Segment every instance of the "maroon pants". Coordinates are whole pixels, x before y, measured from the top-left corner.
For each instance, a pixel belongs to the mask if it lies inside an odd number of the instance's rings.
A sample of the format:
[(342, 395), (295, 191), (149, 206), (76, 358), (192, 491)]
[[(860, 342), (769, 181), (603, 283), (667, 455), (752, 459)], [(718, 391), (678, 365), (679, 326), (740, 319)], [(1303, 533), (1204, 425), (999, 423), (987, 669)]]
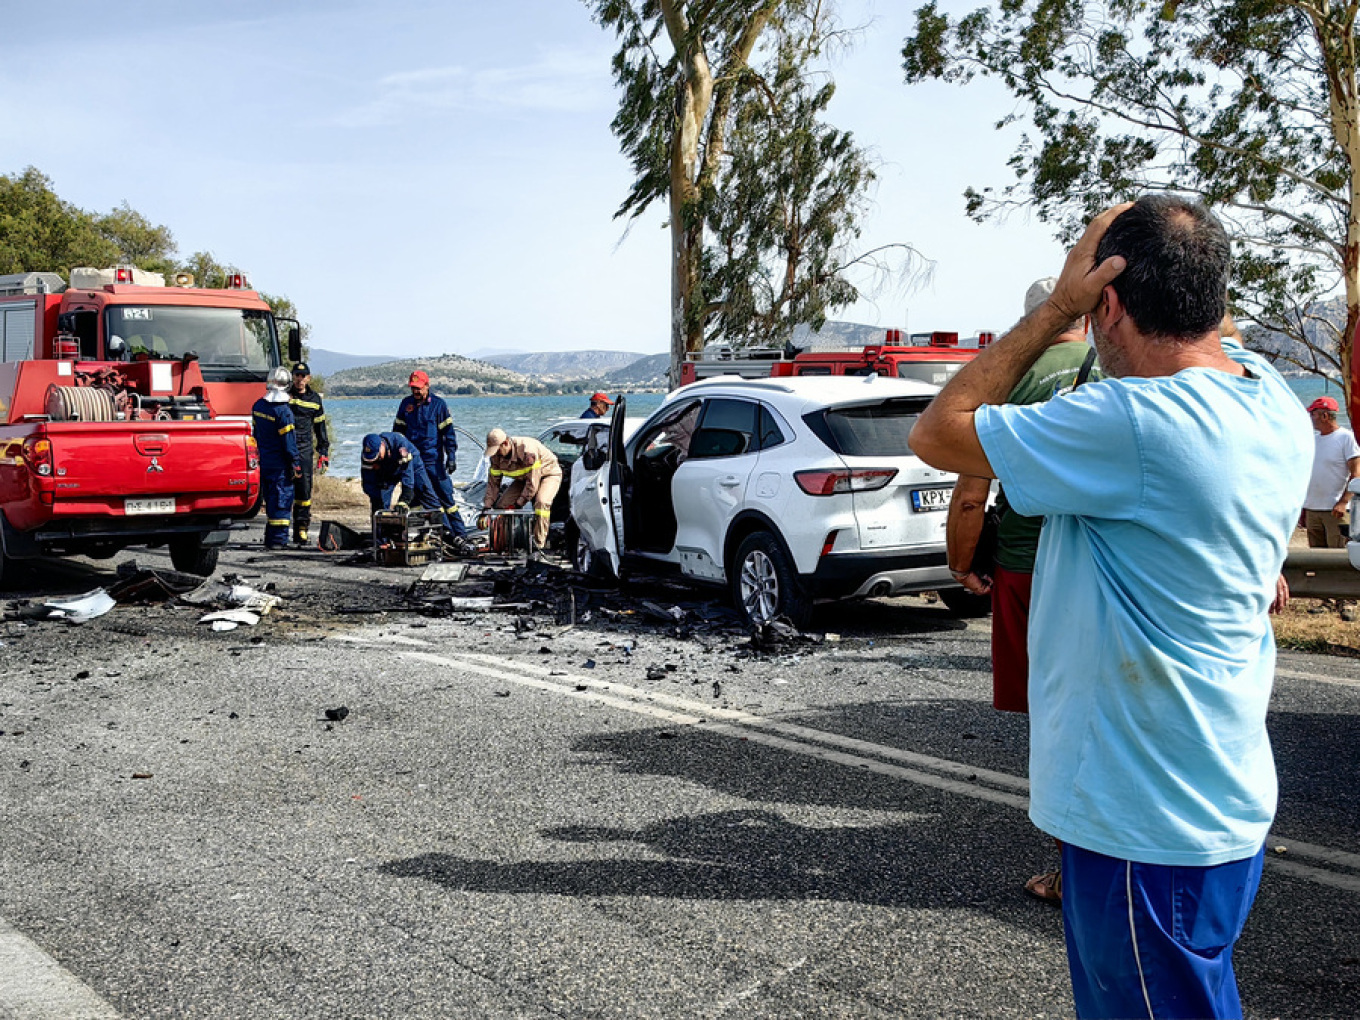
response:
[(997, 567), (993, 573), (992, 602), (992, 648), (994, 707), (1000, 710), (1028, 713), (1027, 693), (1029, 662), (1027, 643), (1027, 632), (1033, 574), (1013, 572)]

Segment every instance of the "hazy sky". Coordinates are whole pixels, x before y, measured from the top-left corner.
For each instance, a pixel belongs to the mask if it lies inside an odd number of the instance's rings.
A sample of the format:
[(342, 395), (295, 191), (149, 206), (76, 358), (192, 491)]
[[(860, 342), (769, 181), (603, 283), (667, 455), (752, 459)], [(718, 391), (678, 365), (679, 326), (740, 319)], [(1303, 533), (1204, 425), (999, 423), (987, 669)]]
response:
[[(578, 0), (305, 0), (238, 0), (223, 4), (71, 1), (41, 30), (8, 33), (0, 48), (2, 174), (35, 166), (51, 178), (59, 195), (83, 208), (104, 213), (123, 202), (172, 229), (182, 255), (205, 249), (246, 271), (257, 287), (293, 298), (318, 347), (354, 353), (467, 353), (484, 348), (666, 350), (668, 342), (668, 238), (659, 207), (629, 228), (612, 217), (630, 182), (628, 168), (608, 127), (617, 102), (608, 68), (614, 44)], [(900, 50), (917, 0), (843, 0), (843, 21), (865, 27), (854, 50), (837, 63), (831, 120), (873, 151), (882, 164), (862, 244), (910, 243), (935, 262), (933, 280), (913, 291), (894, 289), (839, 313), (836, 318), (913, 330), (1004, 330), (1018, 318), (1025, 289), (1035, 277), (1057, 272), (1063, 256), (1047, 228), (1018, 214), (1003, 224), (974, 225), (963, 214), (964, 187), (1009, 183), (1006, 162), (1019, 133), (991, 126), (1013, 106), (997, 86), (902, 85)], [(945, 9), (971, 10), (972, 0), (943, 0)]]

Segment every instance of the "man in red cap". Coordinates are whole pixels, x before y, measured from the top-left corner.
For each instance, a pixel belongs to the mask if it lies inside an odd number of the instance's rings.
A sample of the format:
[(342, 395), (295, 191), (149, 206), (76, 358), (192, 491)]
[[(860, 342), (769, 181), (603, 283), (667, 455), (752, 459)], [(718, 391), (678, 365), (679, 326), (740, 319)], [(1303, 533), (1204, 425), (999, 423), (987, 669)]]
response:
[(410, 396), (401, 401), (393, 423), (393, 431), (406, 437), (418, 450), (434, 490), (438, 494), (453, 536), (455, 549), (460, 552), (466, 552), (466, 527), (460, 516), (455, 502), (451, 477), (456, 469), (457, 441), (452, 416), (444, 400), (431, 392), (429, 375), (423, 370), (414, 370), (409, 377)]
[(1360, 448), (1352, 431), (1337, 424), (1338, 403), (1333, 397), (1323, 396), (1314, 400), (1307, 408), (1315, 431), (1315, 450), (1311, 477), (1304, 503), (1303, 521), (1311, 548), (1340, 548), (1346, 544), (1339, 527), (1346, 517), (1351, 497), (1346, 487), (1352, 479), (1360, 478)]
[(608, 409), (614, 402), (603, 392), (596, 392), (591, 396), (588, 408), (579, 417), (583, 419), (591, 418), (596, 419), (605, 417)]

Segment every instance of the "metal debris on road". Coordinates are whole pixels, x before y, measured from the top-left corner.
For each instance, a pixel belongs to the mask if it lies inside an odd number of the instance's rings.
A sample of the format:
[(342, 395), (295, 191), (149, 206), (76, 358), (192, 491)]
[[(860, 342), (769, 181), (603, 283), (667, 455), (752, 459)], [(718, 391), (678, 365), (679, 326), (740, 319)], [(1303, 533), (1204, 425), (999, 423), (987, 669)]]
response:
[(64, 619), (72, 623), (80, 623), (104, 615), (117, 604), (102, 587), (73, 598), (64, 600), (50, 600), (42, 603), (49, 611), (47, 618)]

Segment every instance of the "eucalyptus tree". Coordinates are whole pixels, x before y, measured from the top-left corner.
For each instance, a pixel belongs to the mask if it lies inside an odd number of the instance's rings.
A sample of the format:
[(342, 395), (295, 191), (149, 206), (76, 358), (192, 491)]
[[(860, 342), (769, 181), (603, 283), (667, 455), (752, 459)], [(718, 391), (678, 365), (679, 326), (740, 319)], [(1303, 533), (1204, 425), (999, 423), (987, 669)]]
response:
[[(867, 182), (850, 139), (815, 122), (831, 93), (799, 77), (834, 30), (826, 0), (586, 0), (596, 20), (618, 38), (612, 71), (622, 94), (612, 127), (633, 167), (634, 181), (616, 215), (633, 219), (659, 200), (667, 201), (671, 248), (671, 380), (677, 383), (680, 361), (714, 335), (744, 339), (773, 308), (786, 316), (819, 315), (846, 295), (827, 257), (821, 260), (823, 223), (853, 223), (855, 196), (842, 196), (839, 214), (821, 193), (837, 181), (856, 188)], [(768, 205), (747, 205), (759, 198), (759, 167), (793, 154), (789, 131), (813, 131), (809, 146), (826, 144), (828, 158), (840, 160), (841, 169), (799, 186), (824, 204), (815, 225), (804, 207), (790, 227), (804, 236), (779, 235)], [(771, 289), (763, 276), (781, 251), (809, 265), (800, 287)], [(761, 118), (773, 118), (780, 123), (761, 125)]]
[[(1240, 315), (1295, 342), (1277, 348), (1283, 359), (1334, 378), (1350, 392), (1351, 344), (1360, 315), (1360, 215), (1357, 205), (1357, 158), (1360, 154), (1360, 112), (1356, 68), (1356, 0), (1007, 0), (953, 20), (932, 2), (916, 10), (915, 32), (904, 42), (903, 65), (908, 83), (934, 79), (964, 83), (979, 75), (998, 79), (1023, 105), (996, 126), (1029, 120), (1009, 163), (1015, 180), (1000, 190), (970, 187), (965, 193), (967, 213), (979, 220), (1026, 205), (1068, 241), (1098, 207), (1148, 190), (1197, 195), (1217, 211), (1239, 244), (1231, 302)], [(1322, 313), (1321, 297), (1344, 289), (1345, 325)]]
[(803, 37), (780, 33), (777, 51), (760, 86), (745, 93), (732, 119), (724, 178), (704, 210), (711, 240), (706, 249), (704, 278), (714, 298), (704, 309), (712, 330), (736, 342), (783, 343), (801, 322), (819, 330), (829, 309), (851, 304), (860, 294), (844, 271), (867, 256), (850, 254), (849, 246), (859, 235), (859, 220), (876, 174), (849, 132), (839, 131), (821, 119), (834, 93), (834, 84), (807, 74)]

